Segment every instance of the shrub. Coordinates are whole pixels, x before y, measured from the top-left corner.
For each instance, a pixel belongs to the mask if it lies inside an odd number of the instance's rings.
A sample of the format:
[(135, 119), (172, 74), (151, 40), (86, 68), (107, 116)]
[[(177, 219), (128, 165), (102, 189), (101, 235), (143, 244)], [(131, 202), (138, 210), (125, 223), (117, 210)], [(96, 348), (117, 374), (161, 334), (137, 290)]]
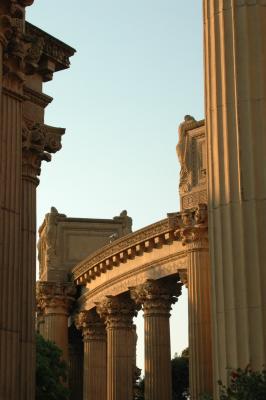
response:
[(41, 335), (37, 334), (36, 337), (36, 400), (68, 400), (69, 396), (69, 392), (64, 383), (67, 377), (67, 365), (62, 359), (62, 351), (53, 343), (44, 339)]
[[(263, 368), (262, 372), (254, 371), (248, 366), (245, 370), (239, 369), (231, 372), (230, 377), (230, 382), (227, 388), (221, 381), (218, 382), (220, 387), (220, 400), (266, 400), (266, 370)], [(201, 400), (212, 400), (212, 396), (208, 395), (201, 396)]]

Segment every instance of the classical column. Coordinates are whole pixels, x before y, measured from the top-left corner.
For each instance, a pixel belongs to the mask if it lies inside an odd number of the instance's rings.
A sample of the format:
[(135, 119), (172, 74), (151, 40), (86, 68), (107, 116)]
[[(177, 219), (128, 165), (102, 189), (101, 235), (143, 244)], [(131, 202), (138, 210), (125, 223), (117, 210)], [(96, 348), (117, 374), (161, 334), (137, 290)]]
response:
[(181, 280), (188, 286), (188, 305), (189, 327), (189, 383), (191, 400), (198, 400), (200, 395), (206, 393), (212, 393), (213, 387), (212, 364), (212, 345), (211, 322), (211, 303), (210, 294), (211, 290), (210, 273), (210, 263), (208, 242), (207, 209), (206, 205), (200, 205), (195, 209), (184, 211), (180, 215), (179, 227), (174, 234), (180, 239), (186, 247), (188, 260), (187, 271), (187, 278), (182, 270), (180, 276)]
[(147, 280), (147, 282), (141, 285), (131, 289), (131, 295), (136, 303), (143, 306), (144, 316), (145, 346), (145, 400), (172, 400), (171, 362), (170, 343), (170, 332), (169, 321), (171, 305), (177, 301), (177, 296), (181, 295), (181, 284), (177, 283), (174, 277), (157, 280)]
[(75, 299), (76, 289), (72, 283), (68, 283), (49, 282), (39, 281), (37, 284), (37, 297), (38, 307), (43, 310), (45, 319), (44, 330), (44, 338), (53, 342), (63, 351), (63, 359), (68, 363), (68, 319), (71, 308)]
[(93, 399), (102, 400), (106, 400), (107, 396), (107, 355), (106, 332), (104, 324), (95, 310), (93, 310), (80, 312), (76, 321), (77, 327), (82, 330), (84, 346), (84, 355), (83, 388), (83, 400), (89, 400)]
[(41, 161), (51, 161), (51, 154), (61, 149), (61, 136), (62, 132), (58, 129), (51, 133), (44, 124), (38, 123), (24, 119), (22, 129), (22, 187), (21, 210), (21, 266), (20, 270), (21, 278), (21, 303), (20, 322), (21, 328), (20, 343), (21, 361), (24, 367), (20, 374), (21, 386), (21, 392), (24, 392), (23, 398), (27, 400), (34, 397), (34, 393), (29, 393), (33, 389), (27, 383), (35, 380), (35, 313), (36, 306), (35, 302), (36, 294), (36, 289), (35, 285), (36, 279), (36, 189), (39, 182), (38, 176), (41, 171)]
[[(1, 278), (0, 289), (0, 398), (11, 400), (23, 398), (19, 388), (19, 373), (25, 366), (21, 364), (19, 343), (21, 329), (19, 320), (21, 301), (20, 250), (21, 208), (21, 175), (22, 153), (21, 144), (22, 122), (22, 104), (24, 100), (23, 92), (24, 72), (24, 59), (26, 52), (25, 41), (23, 36), (24, 22), (24, 8), (16, 2), (3, 0), (0, 6), (0, 98), (0, 179), (1, 183), (0, 202), (0, 274)], [(34, 393), (34, 381), (29, 383), (31, 393)], [(14, 14), (15, 9), (19, 12)]]
[(236, 0), (232, 1), (216, 0), (204, 0), (204, 33), (206, 105), (208, 181), (209, 233), (211, 259), (214, 351), (215, 372), (214, 381), (221, 379), (225, 384), (231, 368), (245, 368), (249, 363), (254, 370), (261, 370), (266, 363), (266, 293), (265, 289), (266, 275), (265, 261), (266, 257), (266, 180), (265, 165), (266, 143), (266, 114), (265, 110), (266, 98), (266, 13), (265, 0)]
[(107, 334), (107, 400), (133, 400), (133, 381), (134, 377), (133, 354), (133, 345), (134, 347), (132, 330), (133, 324), (133, 318), (136, 314), (136, 307), (133, 301), (125, 295), (119, 296), (108, 296), (104, 301), (97, 305), (97, 311), (101, 317), (105, 319)]

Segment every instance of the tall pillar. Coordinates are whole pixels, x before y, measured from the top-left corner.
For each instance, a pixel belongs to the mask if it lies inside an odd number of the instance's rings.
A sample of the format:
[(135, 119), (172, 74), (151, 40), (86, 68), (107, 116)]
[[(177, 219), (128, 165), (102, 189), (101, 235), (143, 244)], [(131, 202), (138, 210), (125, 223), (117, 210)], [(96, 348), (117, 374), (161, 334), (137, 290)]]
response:
[[(213, 389), (212, 362), (212, 346), (211, 323), (211, 299), (210, 262), (208, 240), (207, 211), (206, 205), (199, 205), (196, 209), (188, 210), (180, 213), (179, 229), (176, 230), (175, 235), (180, 239), (186, 247), (188, 260), (187, 271), (188, 299), (189, 333), (189, 389), (191, 400), (198, 400), (201, 394), (208, 393), (212, 393)], [(186, 280), (181, 274), (181, 280)]]
[(141, 285), (131, 289), (131, 295), (137, 304), (143, 305), (144, 315), (145, 349), (145, 400), (172, 400), (171, 362), (170, 335), (169, 319), (170, 315), (171, 305), (177, 301), (177, 296), (181, 295), (181, 284), (177, 283), (174, 277), (157, 280), (147, 280), (147, 282)]
[(34, 382), (35, 378), (35, 325), (36, 295), (36, 194), (36, 189), (39, 183), (38, 175), (40, 175), (42, 160), (51, 161), (51, 154), (61, 149), (61, 133), (56, 128), (52, 133), (47, 130), (45, 125), (24, 119), (22, 129), (22, 187), (21, 210), (21, 266), (20, 270), (21, 278), (21, 302), (20, 323), (21, 327), (20, 342), (21, 362), (24, 367), (20, 374), (21, 387), (20, 391), (23, 395), (22, 398), (26, 400), (34, 399), (34, 388), (27, 382)]
[(68, 319), (71, 307), (74, 301), (74, 297), (76, 293), (76, 289), (72, 283), (44, 282), (39, 280), (37, 288), (37, 295), (38, 307), (43, 310), (45, 319), (44, 330), (44, 338), (53, 342), (63, 351), (63, 358), (68, 364)]
[[(24, 72), (23, 65), (26, 52), (23, 34), (24, 24), (24, 8), (15, 2), (4, 0), (0, 6), (0, 59), (1, 63), (0, 70), (0, 93), (1, 97), (0, 124), (0, 179), (1, 183), (0, 196), (0, 274), (1, 278), (0, 287), (0, 398), (9, 400), (22, 399), (19, 389), (19, 371), (23, 369), (20, 358), (20, 321), (19, 317), (21, 300), (20, 250), (21, 183), (21, 170), (22, 158), (21, 153), (22, 113)], [(32, 391), (34, 389), (34, 382), (29, 382)]]
[(220, 378), (226, 384), (228, 371), (239, 367), (245, 368), (249, 363), (254, 370), (261, 370), (266, 363), (266, 270), (265, 266), (266, 254), (265, 238), (266, 234), (266, 180), (265, 165), (266, 143), (266, 114), (265, 110), (266, 98), (266, 11), (265, 2), (260, 0), (236, 0), (232, 1), (214, 0), (204, 0), (204, 32), (206, 105), (208, 176), (209, 231), (212, 275), (213, 333), (214, 342), (215, 382)]
[(136, 307), (133, 301), (126, 296), (122, 295), (116, 297), (112, 296), (108, 296), (103, 302), (97, 305), (97, 311), (101, 317), (105, 319), (107, 334), (107, 400), (133, 400), (133, 380), (134, 376), (133, 355), (133, 336), (132, 332), (133, 322), (133, 318), (136, 314)]
[(77, 327), (82, 330), (84, 346), (84, 355), (83, 388), (83, 400), (89, 400), (93, 399), (102, 400), (107, 400), (107, 342), (105, 326), (94, 309), (90, 311), (83, 311), (79, 313), (77, 320)]

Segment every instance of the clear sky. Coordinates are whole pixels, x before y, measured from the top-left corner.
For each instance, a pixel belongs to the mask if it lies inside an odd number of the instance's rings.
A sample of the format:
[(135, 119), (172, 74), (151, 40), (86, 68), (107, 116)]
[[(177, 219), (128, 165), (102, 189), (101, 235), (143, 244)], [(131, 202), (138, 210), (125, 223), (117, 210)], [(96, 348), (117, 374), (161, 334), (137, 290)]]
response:
[[(111, 218), (126, 208), (133, 219), (133, 230), (137, 229), (166, 217), (166, 213), (179, 210), (178, 188), (179, 168), (175, 150), (178, 136), (177, 127), (187, 113), (198, 119), (204, 118), (202, 19), (201, 0), (44, 0), (35, 0), (34, 5), (28, 8), (27, 19), (34, 24), (75, 48), (77, 52), (71, 61), (71, 69), (54, 74), (54, 81), (45, 84), (44, 92), (55, 99), (46, 109), (46, 123), (66, 128), (62, 150), (53, 156), (52, 162), (42, 166), (41, 183), (38, 189), (38, 226), (46, 213), (53, 206), (70, 217)], [(187, 345), (187, 303), (185, 289), (184, 294), (174, 307), (171, 322), (172, 353), (181, 352)], [(139, 353), (139, 366), (143, 367), (142, 345), (143, 339), (142, 320), (138, 317)]]

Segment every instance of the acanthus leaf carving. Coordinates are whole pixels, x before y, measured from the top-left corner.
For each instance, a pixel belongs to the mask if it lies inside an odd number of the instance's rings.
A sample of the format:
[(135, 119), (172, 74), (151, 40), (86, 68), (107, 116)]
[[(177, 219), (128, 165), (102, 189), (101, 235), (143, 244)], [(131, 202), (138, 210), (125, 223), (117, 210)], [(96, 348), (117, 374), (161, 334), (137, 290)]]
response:
[(141, 308), (133, 302), (133, 300), (126, 296), (117, 296), (107, 295), (105, 299), (98, 303), (96, 303), (96, 308), (97, 312), (102, 319), (104, 319), (107, 329), (112, 328), (125, 328), (132, 329), (133, 323), (133, 317), (137, 315), (137, 310)]
[(204, 242), (208, 246), (208, 213), (206, 204), (200, 204), (196, 207), (176, 214), (177, 222), (177, 226), (174, 234), (177, 239), (182, 241), (183, 245), (189, 244), (193, 244), (197, 245), (199, 241), (201, 246)]
[(69, 312), (75, 300), (76, 289), (75, 285), (71, 282), (60, 282), (42, 281), (38, 281), (37, 284), (36, 291), (37, 303), (37, 307), (38, 311), (42, 310), (45, 314), (48, 309), (55, 309), (57, 308), (64, 309), (67, 314)]
[(178, 298), (181, 294), (181, 290), (182, 285), (180, 282), (176, 282), (176, 278), (170, 277), (172, 278), (165, 278), (157, 280), (152, 279), (148, 279), (145, 283), (135, 287), (129, 288), (131, 296), (135, 303), (143, 307), (145, 315), (160, 314), (169, 314), (171, 309), (171, 305), (177, 302)]
[(84, 310), (80, 312), (76, 315), (75, 320), (75, 324), (77, 328), (78, 329), (82, 331), (82, 336), (83, 334), (84, 341), (89, 340), (106, 340), (106, 332), (104, 323), (100, 318), (95, 309), (89, 311), (88, 310)]
[(23, 123), (22, 132), (22, 141), (24, 176), (27, 175), (32, 178), (36, 178), (37, 175), (40, 175), (41, 169), (41, 161), (51, 161), (51, 154), (61, 149), (61, 137), (64, 132), (64, 130), (57, 128), (50, 127), (44, 124), (24, 119)]

